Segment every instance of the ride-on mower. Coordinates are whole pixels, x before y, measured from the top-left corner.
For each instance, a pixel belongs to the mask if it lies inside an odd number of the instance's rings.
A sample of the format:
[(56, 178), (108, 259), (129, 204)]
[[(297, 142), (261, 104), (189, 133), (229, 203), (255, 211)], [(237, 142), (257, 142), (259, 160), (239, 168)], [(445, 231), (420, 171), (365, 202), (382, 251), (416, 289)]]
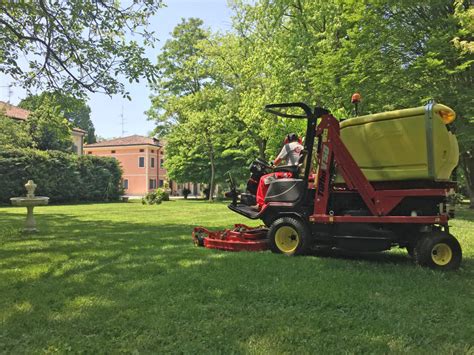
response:
[[(319, 107), (312, 109), (304, 103), (287, 103), (266, 105), (266, 110), (281, 117), (306, 120), (307, 126), (304, 147), (298, 165), (273, 167), (261, 160), (256, 160), (251, 167), (251, 175), (245, 193), (238, 194), (235, 184), (231, 182), (232, 203), (228, 207), (232, 210), (251, 219), (261, 219), (268, 229), (259, 229), (261, 239), (266, 237), (268, 247), (272, 252), (290, 255), (306, 254), (313, 246), (363, 252), (374, 252), (387, 250), (395, 246), (406, 248), (417, 264), (437, 269), (455, 269), (460, 266), (462, 255), (460, 244), (449, 232), (448, 219), (454, 216), (454, 211), (447, 201), (457, 185), (449, 179), (458, 162), (459, 152), (456, 137), (450, 132), (448, 124), (454, 120), (456, 114), (449, 107), (431, 102), (426, 106), (353, 118), (340, 122), (326, 109)], [(256, 188), (260, 177), (269, 171), (286, 171), (292, 173), (293, 178), (277, 179), (271, 182), (265, 198), (265, 205), (259, 210), (254, 209)], [(226, 237), (219, 234), (218, 238), (225, 244)], [(302, 110), (302, 114), (294, 114), (295, 109)]]

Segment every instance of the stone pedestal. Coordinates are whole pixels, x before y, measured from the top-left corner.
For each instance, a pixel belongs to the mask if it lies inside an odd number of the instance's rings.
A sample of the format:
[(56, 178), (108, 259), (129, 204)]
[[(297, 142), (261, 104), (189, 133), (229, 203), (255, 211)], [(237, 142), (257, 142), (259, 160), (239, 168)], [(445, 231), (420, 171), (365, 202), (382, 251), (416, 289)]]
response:
[(36, 220), (35, 220), (33, 212), (34, 206), (27, 206), (27, 215), (25, 225), (24, 232), (33, 233), (38, 231), (36, 227)]
[(27, 190), (27, 197), (15, 197), (10, 199), (12, 204), (18, 206), (23, 206), (27, 208), (27, 216), (26, 218), (24, 232), (31, 233), (37, 232), (36, 223), (33, 212), (35, 206), (43, 205), (47, 205), (49, 201), (49, 197), (35, 196), (34, 193), (36, 186), (32, 180), (29, 180), (25, 187)]

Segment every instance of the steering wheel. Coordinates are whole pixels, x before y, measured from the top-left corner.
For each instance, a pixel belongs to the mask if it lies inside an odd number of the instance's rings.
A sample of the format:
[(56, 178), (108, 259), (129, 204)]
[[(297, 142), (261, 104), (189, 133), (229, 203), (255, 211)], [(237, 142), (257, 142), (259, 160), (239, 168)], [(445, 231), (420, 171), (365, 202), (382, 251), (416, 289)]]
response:
[(260, 158), (256, 158), (256, 161), (265, 166), (265, 168), (273, 169), (274, 167), (274, 165)]

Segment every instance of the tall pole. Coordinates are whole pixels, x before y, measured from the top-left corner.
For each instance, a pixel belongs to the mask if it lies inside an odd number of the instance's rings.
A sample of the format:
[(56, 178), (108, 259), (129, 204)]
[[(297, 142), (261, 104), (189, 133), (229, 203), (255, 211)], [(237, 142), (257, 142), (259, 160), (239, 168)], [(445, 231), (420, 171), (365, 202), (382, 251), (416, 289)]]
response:
[(122, 102), (121, 117), (121, 136), (123, 137), (125, 133), (124, 127), (125, 125), (124, 110), (124, 106)]

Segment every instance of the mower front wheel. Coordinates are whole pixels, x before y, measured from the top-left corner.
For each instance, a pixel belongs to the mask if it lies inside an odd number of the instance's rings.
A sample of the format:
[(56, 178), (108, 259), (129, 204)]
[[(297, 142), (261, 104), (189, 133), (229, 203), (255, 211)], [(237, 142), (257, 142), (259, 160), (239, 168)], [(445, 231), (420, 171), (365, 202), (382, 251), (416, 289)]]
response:
[(414, 254), (415, 262), (420, 265), (429, 267), (433, 269), (446, 270), (454, 270), (460, 267), (462, 256), (462, 250), (459, 243), (455, 237), (448, 233), (439, 231), (435, 231), (421, 238), (418, 242), (414, 250)]
[(308, 227), (301, 220), (291, 217), (282, 217), (273, 222), (268, 233), (270, 250), (275, 253), (281, 253), (289, 256), (296, 255), (301, 255), (306, 253), (309, 251), (311, 243), (311, 232)]

